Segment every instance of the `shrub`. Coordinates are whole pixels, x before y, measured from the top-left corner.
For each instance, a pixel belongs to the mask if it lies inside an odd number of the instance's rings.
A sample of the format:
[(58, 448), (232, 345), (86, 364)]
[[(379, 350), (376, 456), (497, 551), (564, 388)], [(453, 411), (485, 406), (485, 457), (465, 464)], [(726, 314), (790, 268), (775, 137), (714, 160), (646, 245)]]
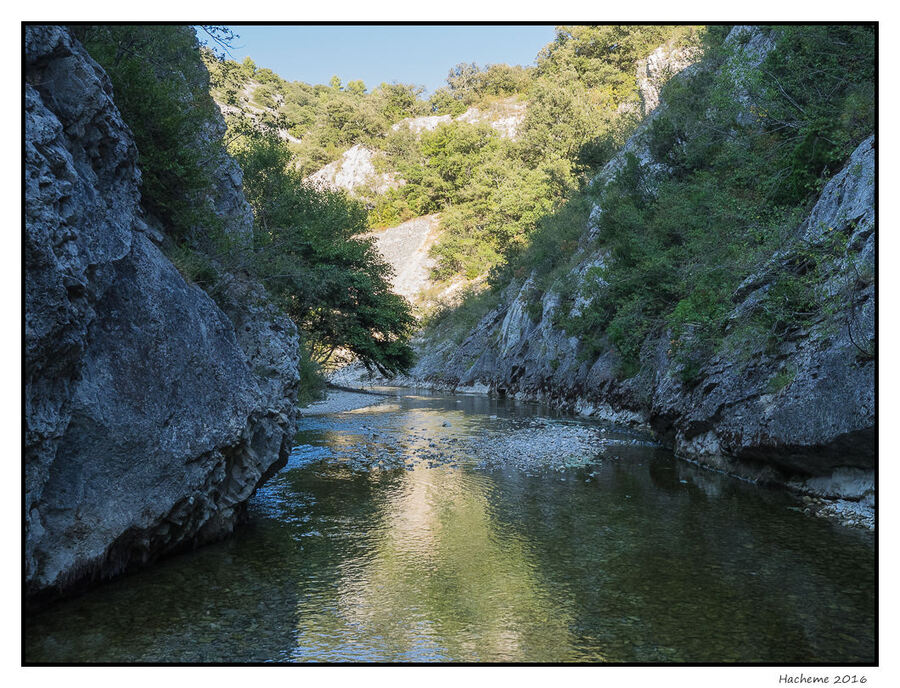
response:
[(211, 209), (201, 200), (211, 185), (208, 164), (221, 148), (221, 142), (208, 134), (208, 125), (216, 108), (208, 92), (209, 85), (205, 70), (197, 58), (198, 46), (192, 28), (183, 26), (117, 25), (113, 26), (75, 26), (72, 30), (94, 59), (104, 67), (112, 82), (117, 106), (133, 134), (139, 153), (139, 163), (142, 173), (142, 198), (144, 206), (161, 221), (169, 234), (177, 238), (186, 237), (194, 227), (209, 224), (215, 220)]

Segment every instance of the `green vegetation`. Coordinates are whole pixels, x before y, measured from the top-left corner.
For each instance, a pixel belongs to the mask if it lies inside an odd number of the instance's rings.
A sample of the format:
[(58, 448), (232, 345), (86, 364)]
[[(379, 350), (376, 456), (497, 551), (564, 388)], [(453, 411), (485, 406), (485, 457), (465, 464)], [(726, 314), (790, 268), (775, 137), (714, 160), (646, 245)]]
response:
[(519, 66), (511, 66), (504, 64), (495, 64), (481, 68), (475, 63), (460, 63), (450, 70), (447, 79), (447, 87), (438, 89), (429, 101), (431, 110), (436, 114), (449, 114), (455, 116), (463, 113), (468, 107), (482, 105), (495, 97), (506, 97), (525, 93), (529, 90), (532, 70)]
[(199, 202), (211, 183), (208, 166), (220, 144), (204, 134), (207, 123), (214, 114), (215, 106), (207, 94), (207, 86), (201, 65), (196, 63), (196, 39), (191, 28), (172, 26), (80, 26), (72, 26), (72, 33), (106, 71), (112, 82), (117, 106), (134, 134), (142, 175), (142, 195), (144, 207), (162, 222), (168, 234), (183, 238), (195, 227), (214, 223), (214, 215), (206, 204)]
[(537, 67), (529, 70), (496, 64), (481, 70), (475, 65), (457, 65), (448, 76), (448, 87), (438, 91), (432, 99), (434, 112), (459, 113), (452, 103), (490, 108), (524, 99), (528, 108), (515, 141), (502, 138), (492, 128), (457, 121), (386, 148), (391, 162), (408, 183), (392, 195), (390, 209), (384, 201), (375, 207), (374, 225), (412, 213), (441, 212), (442, 237), (433, 251), (438, 263), (434, 276), (445, 279), (459, 274), (469, 279), (502, 269), (525, 249), (542, 218), (550, 218), (584, 181), (584, 173), (606, 163), (638, 122), (639, 101), (635, 73), (635, 64), (660, 44), (697, 45), (703, 33), (695, 27), (558, 27), (556, 40), (539, 55)]
[(481, 289), (470, 285), (466, 289), (458, 305), (452, 306), (442, 305), (424, 317), (420, 324), (428, 330), (440, 330), (443, 337), (459, 345), (477, 324), (484, 314), (499, 304), (500, 300), (500, 293), (487, 289)]
[[(211, 50), (203, 49), (203, 58), (209, 71), (212, 95), (220, 102), (242, 109), (245, 116), (251, 113), (256, 125), (281, 130), (300, 140), (292, 149), (301, 172), (305, 177), (338, 157), (357, 142), (376, 147), (393, 123), (407, 117), (431, 113), (428, 105), (420, 99), (423, 88), (407, 84), (382, 84), (370, 92), (362, 81), (355, 80), (343, 85), (340, 78), (333, 76), (328, 85), (312, 85), (297, 81), (286, 81), (267, 68), (259, 68), (248, 57), (241, 65), (232, 60), (217, 59)], [(232, 111), (228, 119), (238, 114)]]
[[(283, 123), (277, 117), (261, 123), (242, 117), (232, 119), (224, 142), (211, 125), (216, 107), (209, 94), (210, 84), (193, 30), (187, 26), (77, 26), (72, 30), (111, 77), (118, 106), (137, 143), (142, 174), (142, 200), (146, 211), (162, 224), (167, 236), (166, 251), (183, 275), (217, 297), (217, 286), (223, 274), (242, 272), (264, 285), (273, 301), (298, 325), (304, 344), (301, 359), (302, 395), (309, 396), (320, 383), (319, 371), (338, 349), (351, 351), (368, 366), (387, 373), (404, 370), (413, 362), (408, 340), (414, 321), (404, 300), (388, 290), (388, 268), (369, 243), (357, 237), (367, 229), (365, 208), (342, 194), (317, 191), (304, 184), (285, 144), (272, 132)], [(208, 201), (216, 181), (210, 176), (226, 144), (244, 171), (244, 191), (255, 213), (252, 238), (229, 232)], [(282, 81), (271, 70), (258, 69), (249, 57), (243, 64), (217, 60), (209, 50), (204, 54), (225, 102), (239, 102), (242, 80), (251, 77), (263, 85), (253, 93), (257, 103), (268, 106), (281, 100)], [(344, 101), (335, 99), (326, 113), (338, 119)], [(206, 27), (211, 36), (228, 38), (221, 28)], [(358, 95), (362, 87), (352, 83), (348, 97)]]
[[(606, 162), (637, 124), (640, 106), (635, 73), (636, 63), (661, 44), (698, 46), (703, 32), (696, 27), (639, 26), (631, 27), (558, 27), (556, 40), (540, 53), (536, 67), (460, 64), (450, 70), (446, 87), (437, 90), (427, 102), (421, 99), (422, 88), (400, 84), (384, 84), (369, 93), (359, 80), (345, 85), (335, 76), (327, 86), (283, 81), (264, 68), (206, 57), (212, 78), (213, 94), (223, 102), (266, 109), (253, 115), (258, 123), (282, 128), (302, 141), (292, 147), (298, 169), (305, 175), (321, 168), (354, 144), (363, 144), (382, 153), (379, 162), (384, 171), (393, 171), (407, 183), (384, 194), (357, 190), (369, 211), (369, 227), (387, 227), (422, 214), (441, 213), (442, 236), (433, 251), (438, 264), (434, 276), (444, 280), (459, 275), (471, 280), (501, 266), (525, 247), (540, 219), (550, 215), (582, 184), (584, 173)], [(504, 138), (488, 124), (453, 121), (416, 136), (404, 126), (393, 132), (391, 125), (407, 117), (448, 114), (455, 117), (472, 108), (502, 116), (522, 105), (528, 106), (516, 140)]]
[[(687, 382), (693, 379), (700, 366), (721, 344), (736, 287), (783, 245), (829, 176), (841, 166), (855, 146), (872, 131), (874, 112), (874, 34), (866, 27), (775, 27), (776, 48), (745, 78), (753, 117), (740, 116), (741, 103), (730, 97), (733, 70), (715, 68), (734, 63), (737, 45), (709, 42), (704, 70), (669, 84), (664, 91), (667, 108), (654, 120), (647, 133), (650, 151), (671, 168), (662, 181), (650, 178), (633, 157), (629, 157), (616, 179), (598, 194), (597, 201), (604, 211), (598, 219), (597, 240), (609, 257), (599, 275), (605, 283), (589, 282), (580, 295), (591, 299), (589, 307), (563, 323), (568, 331), (584, 339), (587, 357), (601, 352), (604, 337), (622, 354), (624, 376), (638, 371), (641, 346), (649, 333), (670, 330), (672, 350)], [(809, 252), (775, 267), (773, 286), (745, 324), (762, 331), (769, 347), (807, 326), (828, 304), (816, 294), (822, 255)]]
[(770, 393), (775, 394), (787, 387), (793, 381), (796, 376), (796, 369), (787, 366), (774, 375), (769, 382), (769, 389)]
[(314, 361), (325, 366), (338, 349), (347, 349), (368, 367), (387, 374), (406, 370), (412, 364), (412, 352), (407, 343), (415, 322), (404, 299), (389, 290), (389, 269), (377, 253), (371, 241), (357, 238), (367, 230), (365, 208), (340, 193), (316, 190), (303, 183), (301, 175), (291, 164), (291, 155), (282, 142), (270, 134), (242, 138), (232, 151), (244, 171), (244, 189), (255, 215), (253, 247), (243, 264), (276, 298), (281, 307), (308, 336)]

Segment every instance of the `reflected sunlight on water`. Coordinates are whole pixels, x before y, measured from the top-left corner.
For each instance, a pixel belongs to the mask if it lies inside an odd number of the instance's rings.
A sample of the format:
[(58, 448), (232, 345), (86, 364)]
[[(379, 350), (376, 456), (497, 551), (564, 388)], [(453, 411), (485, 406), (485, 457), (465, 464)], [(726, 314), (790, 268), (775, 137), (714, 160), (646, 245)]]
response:
[(595, 449), (567, 468), (532, 466), (527, 473), (511, 464), (473, 456), (480, 444), (491, 452), (503, 436), (601, 427), (513, 400), (411, 395), (354, 412), (305, 418), (287, 467), (260, 490), (251, 503), (252, 522), (227, 541), (170, 559), (51, 608), (26, 620), (26, 655), (29, 661), (551, 662), (859, 662), (871, 660), (874, 650), (874, 556), (872, 534), (845, 529), (797, 513), (788, 494), (751, 485), (682, 462), (629, 430), (604, 425)]

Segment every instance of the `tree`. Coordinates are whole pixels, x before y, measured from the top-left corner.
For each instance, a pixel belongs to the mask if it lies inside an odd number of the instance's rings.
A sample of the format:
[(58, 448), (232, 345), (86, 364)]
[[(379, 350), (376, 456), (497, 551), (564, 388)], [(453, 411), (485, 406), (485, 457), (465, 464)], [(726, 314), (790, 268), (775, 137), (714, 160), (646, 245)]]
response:
[(356, 96), (361, 96), (365, 94), (367, 89), (363, 81), (361, 80), (355, 80), (348, 82), (346, 90), (350, 93)]
[(420, 97), (424, 91), (424, 87), (411, 84), (391, 83), (393, 84), (382, 83), (375, 94), (378, 108), (390, 122), (397, 121), (405, 117), (415, 116), (426, 112)]
[(408, 342), (415, 324), (408, 302), (390, 290), (390, 268), (380, 257), (371, 240), (363, 240), (359, 235), (367, 231), (365, 208), (340, 193), (317, 190), (305, 184), (300, 174), (291, 164), (290, 152), (277, 137), (261, 135), (242, 140), (233, 151), (243, 170), (245, 193), (255, 214), (254, 247), (245, 264), (276, 298), (283, 309), (308, 336), (314, 360), (325, 366), (338, 349), (346, 349), (354, 353), (367, 368), (390, 374), (407, 370), (414, 359)]
[(421, 159), (416, 164), (404, 166), (401, 171), (408, 183), (404, 190), (406, 196), (418, 211), (424, 213), (438, 211), (462, 200), (461, 193), (469, 182), (482, 156), (499, 145), (497, 133), (489, 126), (454, 122), (447, 124), (442, 124), (432, 131), (423, 133), (420, 140)]

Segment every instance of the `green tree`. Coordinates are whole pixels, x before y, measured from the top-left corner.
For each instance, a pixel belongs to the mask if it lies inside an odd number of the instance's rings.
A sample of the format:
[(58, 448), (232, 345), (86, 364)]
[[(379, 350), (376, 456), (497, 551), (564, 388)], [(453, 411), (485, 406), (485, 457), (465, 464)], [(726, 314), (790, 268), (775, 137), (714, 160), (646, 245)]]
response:
[(363, 81), (361, 80), (355, 80), (348, 82), (346, 90), (350, 93), (356, 96), (361, 96), (365, 94), (367, 89)]
[(410, 163), (400, 164), (400, 172), (408, 183), (403, 189), (403, 195), (414, 210), (421, 214), (435, 212), (460, 201), (463, 188), (468, 182), (480, 162), (481, 156), (499, 145), (497, 133), (488, 126), (454, 122), (447, 124), (442, 124), (432, 131), (423, 133), (418, 144), (418, 157)]
[(398, 121), (406, 117), (416, 116), (424, 113), (426, 109), (420, 97), (424, 91), (424, 87), (411, 84), (391, 83), (393, 84), (382, 83), (373, 95), (376, 107), (390, 123)]
[(292, 164), (290, 153), (277, 137), (259, 135), (243, 139), (235, 146), (234, 153), (244, 172), (245, 193), (255, 215), (254, 247), (245, 264), (278, 300), (284, 310), (308, 336), (314, 360), (325, 366), (337, 350), (345, 349), (354, 353), (364, 365), (386, 374), (406, 371), (414, 357), (408, 341), (415, 323), (407, 302), (389, 289), (390, 269), (380, 257), (371, 241), (359, 238), (367, 229), (365, 208), (340, 193), (316, 190), (306, 185)]

